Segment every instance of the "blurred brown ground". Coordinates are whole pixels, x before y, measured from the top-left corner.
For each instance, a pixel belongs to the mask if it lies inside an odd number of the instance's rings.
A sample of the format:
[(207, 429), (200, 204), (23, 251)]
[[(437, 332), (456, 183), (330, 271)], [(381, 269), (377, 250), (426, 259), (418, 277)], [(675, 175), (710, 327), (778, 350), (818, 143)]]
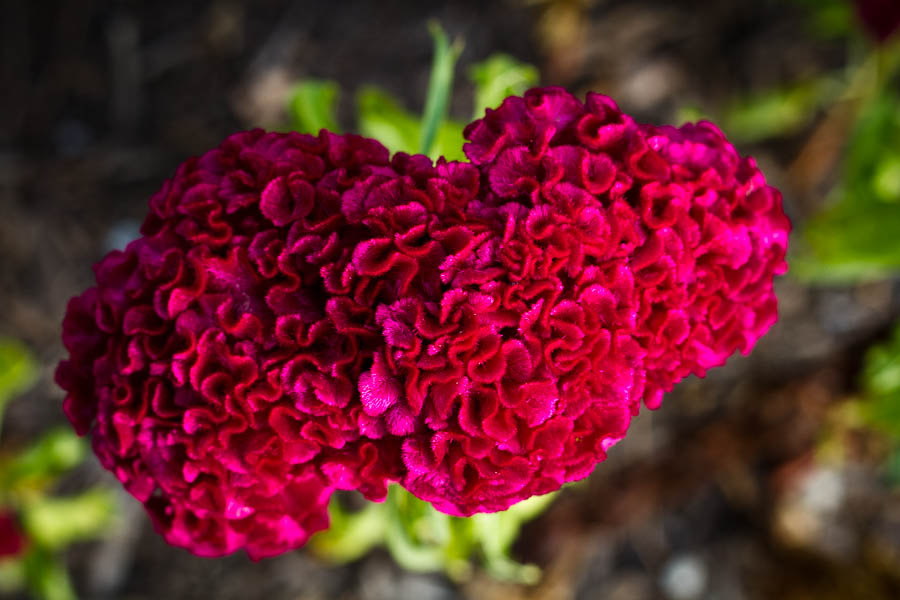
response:
[[(464, 2), (110, 1), (4, 1), (0, 12), (0, 335), (18, 337), (35, 350), (45, 368), (41, 384), (10, 407), (3, 445), (15, 448), (52, 423), (62, 423), (61, 392), (52, 385), (52, 369), (63, 354), (58, 334), (66, 300), (91, 284), (90, 264), (134, 235), (150, 195), (183, 159), (208, 149), (239, 128), (283, 125), (284, 93), (298, 76), (336, 78), (344, 90), (343, 118), (350, 122), (352, 89), (376, 83), (418, 110), (423, 103), (431, 50), (425, 22), (434, 17), (466, 44), (459, 71), (499, 50), (540, 66), (544, 83), (609, 93), (640, 120), (670, 122), (684, 105), (713, 109), (734, 96), (839, 67), (847, 60), (841, 44), (820, 42), (808, 33), (802, 12), (785, 0), (606, 0)], [(381, 551), (347, 567), (326, 566), (303, 551), (254, 564), (242, 555), (208, 561), (167, 546), (155, 535), (135, 502), (123, 497), (126, 517), (108, 541), (74, 547), (69, 556), (77, 586), (84, 598), (436, 599), (586, 599), (714, 598), (719, 600), (900, 598), (900, 500), (879, 479), (871, 461), (873, 440), (848, 432), (849, 458), (835, 464), (818, 464), (812, 455), (840, 400), (852, 391), (862, 350), (882, 337), (900, 312), (898, 287), (892, 282), (849, 288), (809, 288), (787, 277), (779, 282), (782, 320), (748, 358), (737, 357), (707, 378), (683, 382), (656, 413), (641, 415), (629, 436), (587, 482), (567, 489), (546, 514), (526, 527), (516, 551), (547, 570), (543, 583), (532, 590), (493, 582), (480, 575), (459, 586), (440, 576), (404, 573)], [(800, 224), (819, 204), (831, 165), (813, 164), (814, 182), (789, 167), (816, 131), (816, 123), (797, 136), (740, 149), (758, 156), (770, 180), (784, 190), (788, 212)], [(468, 119), (471, 90), (460, 75), (450, 112)], [(107, 477), (93, 461), (65, 484), (73, 489)]]

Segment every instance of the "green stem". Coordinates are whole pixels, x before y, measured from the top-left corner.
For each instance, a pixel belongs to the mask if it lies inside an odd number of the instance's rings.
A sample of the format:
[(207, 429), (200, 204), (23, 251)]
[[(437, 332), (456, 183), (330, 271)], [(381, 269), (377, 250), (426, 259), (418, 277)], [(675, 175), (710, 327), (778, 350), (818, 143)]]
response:
[(447, 115), (450, 93), (452, 89), (455, 65), (463, 47), (462, 41), (458, 38), (451, 44), (445, 32), (436, 22), (429, 22), (429, 31), (434, 41), (434, 54), (425, 106), (422, 121), (420, 143), (420, 152), (429, 156), (434, 144), (437, 134)]

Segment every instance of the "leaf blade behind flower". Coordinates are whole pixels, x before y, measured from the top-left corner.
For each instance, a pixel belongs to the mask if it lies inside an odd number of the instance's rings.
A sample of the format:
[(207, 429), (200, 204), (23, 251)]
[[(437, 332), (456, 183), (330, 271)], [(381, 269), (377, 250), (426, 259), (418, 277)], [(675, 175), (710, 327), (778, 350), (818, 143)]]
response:
[(301, 133), (317, 134), (323, 128), (335, 133), (340, 133), (336, 115), (336, 109), (339, 92), (339, 87), (336, 82), (328, 80), (307, 79), (296, 84), (289, 95), (288, 108), (292, 129)]

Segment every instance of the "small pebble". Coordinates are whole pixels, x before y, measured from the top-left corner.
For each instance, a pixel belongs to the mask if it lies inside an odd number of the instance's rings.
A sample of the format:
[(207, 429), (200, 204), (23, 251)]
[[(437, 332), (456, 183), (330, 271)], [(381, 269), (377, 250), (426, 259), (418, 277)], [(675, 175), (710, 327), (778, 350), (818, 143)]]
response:
[(131, 219), (126, 219), (114, 223), (107, 232), (104, 238), (104, 251), (107, 252), (114, 250), (123, 250), (132, 241), (140, 237), (140, 224), (137, 220)]
[(684, 554), (673, 557), (664, 565), (660, 579), (660, 586), (667, 597), (673, 600), (692, 600), (701, 597), (706, 588), (708, 575), (707, 568), (703, 560), (696, 555)]

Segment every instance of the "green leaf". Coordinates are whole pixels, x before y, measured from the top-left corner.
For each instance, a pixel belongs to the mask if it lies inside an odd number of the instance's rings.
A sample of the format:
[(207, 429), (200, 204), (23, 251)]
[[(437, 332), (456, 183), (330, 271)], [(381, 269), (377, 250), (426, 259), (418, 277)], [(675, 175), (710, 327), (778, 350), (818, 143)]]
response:
[(467, 160), (463, 151), (463, 145), (465, 141), (463, 137), (464, 124), (451, 120), (447, 120), (442, 125), (438, 133), (431, 155), (436, 157), (441, 156), (450, 161), (457, 160), (462, 161)]
[(415, 153), (419, 146), (419, 122), (417, 118), (402, 108), (396, 100), (387, 93), (374, 86), (365, 86), (357, 92), (357, 111), (360, 133), (365, 136), (375, 138), (383, 144), (393, 153), (398, 152)]
[(36, 549), (29, 552), (24, 559), (26, 582), (33, 595), (42, 600), (77, 600), (67, 569), (61, 558), (54, 556), (48, 552)]
[(541, 514), (549, 505), (556, 496), (556, 492), (529, 498), (514, 505), (505, 511), (496, 513), (479, 514), (472, 517), (475, 531), (485, 557), (485, 567), (496, 578), (515, 581), (529, 585), (538, 582), (541, 573), (539, 568), (533, 565), (521, 564), (512, 558), (510, 552), (523, 524)]
[(689, 103), (679, 107), (675, 116), (674, 121), (679, 124), (690, 123), (695, 123), (702, 120), (716, 120), (708, 112), (698, 105)]
[(806, 239), (814, 249), (818, 259), (830, 267), (860, 280), (871, 279), (873, 275), (885, 274), (900, 266), (900, 206), (871, 204), (865, 207), (843, 203), (817, 216), (810, 222), (806, 234)]
[(455, 65), (462, 50), (462, 42), (458, 39), (451, 45), (445, 31), (435, 22), (431, 22), (428, 27), (434, 41), (434, 53), (428, 89), (422, 122), (419, 151), (433, 159), (439, 157), (433, 151), (434, 142), (447, 116), (450, 93), (452, 89)]
[[(397, 152), (416, 153), (420, 145), (420, 124), (418, 119), (399, 105), (398, 101), (387, 93), (373, 86), (366, 86), (358, 91), (357, 100), (359, 129), (362, 135), (377, 139), (393, 153)], [(447, 120), (442, 123), (432, 150), (432, 156), (443, 156), (448, 160), (463, 160), (465, 156), (462, 151), (463, 139), (462, 133), (464, 125), (452, 120)]]
[(506, 54), (494, 54), (487, 59), (471, 66), (468, 72), (469, 79), (475, 85), (475, 93), (473, 118), (480, 118), (484, 115), (485, 109), (498, 107), (507, 96), (520, 95), (530, 88), (536, 86), (539, 82), (539, 72), (537, 68), (529, 64), (521, 62)]
[(883, 470), (889, 483), (894, 486), (900, 485), (900, 323), (896, 323), (890, 339), (883, 343), (872, 347), (866, 354), (860, 379), (862, 398), (858, 405), (859, 413), (864, 424), (885, 436), (892, 446), (882, 465)]
[(809, 21), (812, 31), (820, 37), (826, 39), (833, 39), (847, 37), (858, 33), (860, 22), (853, 10), (852, 2), (845, 0), (793, 0), (798, 4), (804, 6), (808, 12)]
[(86, 443), (69, 428), (58, 428), (46, 433), (28, 448), (12, 456), (0, 466), (0, 490), (7, 490), (19, 487), (41, 487), (62, 473), (80, 464), (86, 454)]
[(376, 544), (383, 544), (400, 566), (413, 571), (442, 571), (455, 580), (462, 580), (472, 572), (472, 560), (481, 555), (486, 570), (498, 579), (530, 584), (536, 582), (541, 572), (536, 566), (520, 564), (511, 557), (510, 550), (523, 524), (544, 511), (555, 494), (531, 498), (515, 505), (506, 511), (463, 518), (450, 516), (436, 510), (432, 505), (417, 498), (397, 484), (389, 486), (387, 500), (382, 504), (370, 504), (358, 513), (347, 513), (334, 497), (329, 509), (332, 520), (331, 528), (313, 538), (312, 547), (320, 556), (341, 562), (356, 560)]
[(2, 426), (2, 419), (7, 404), (14, 396), (27, 390), (35, 381), (37, 377), (37, 366), (28, 349), (21, 343), (16, 340), (8, 339), (0, 339), (0, 426)]
[(885, 155), (877, 166), (875, 174), (873, 178), (873, 188), (877, 197), (882, 201), (891, 203), (900, 202), (900, 154), (889, 151), (892, 149), (885, 149)]
[(886, 343), (877, 345), (871, 348), (866, 355), (861, 378), (861, 385), (865, 401), (862, 405), (863, 417), (869, 425), (889, 436), (895, 444), (900, 445), (900, 325), (897, 325), (891, 337)]
[(335, 81), (309, 79), (302, 81), (294, 86), (289, 95), (288, 109), (292, 129), (298, 132), (316, 134), (323, 128), (335, 133), (340, 131), (336, 116), (336, 106), (340, 88)]
[(61, 498), (39, 497), (26, 504), (23, 508), (23, 524), (30, 540), (42, 547), (53, 550), (59, 550), (76, 541), (91, 539), (100, 536), (110, 524), (115, 507), (115, 499), (111, 491), (103, 488), (95, 488), (76, 496)]
[(367, 503), (363, 509), (357, 512), (347, 512), (334, 495), (329, 506), (330, 525), (328, 529), (317, 534), (310, 540), (311, 549), (322, 557), (337, 563), (347, 563), (358, 559), (384, 540), (386, 529), (386, 506), (382, 503)]
[(846, 185), (849, 191), (868, 190), (871, 178), (883, 158), (887, 156), (893, 159), (897, 154), (895, 147), (896, 136), (900, 131), (900, 96), (890, 87), (879, 88), (878, 93), (862, 106), (848, 145), (845, 166)]
[[(403, 530), (407, 532), (405, 539), (392, 541), (401, 543), (389, 548), (399, 563), (411, 568), (422, 568), (421, 564), (411, 563), (407, 554), (414, 551), (416, 555), (413, 560), (425, 562), (421, 555), (424, 549), (428, 556), (428, 562), (434, 561), (437, 554), (433, 549), (439, 549), (443, 570), (454, 579), (459, 580), (468, 576), (471, 570), (471, 561), (477, 554), (481, 555), (486, 570), (498, 579), (530, 584), (534, 583), (540, 578), (540, 570), (532, 565), (524, 565), (514, 560), (510, 554), (511, 547), (518, 535), (523, 524), (544, 511), (555, 496), (551, 494), (526, 500), (500, 512), (474, 515), (468, 518), (451, 517), (437, 511), (430, 505), (414, 498), (399, 487), (394, 496), (396, 504), (399, 508), (398, 521), (407, 523)], [(410, 510), (410, 504), (420, 508)]]
[(851, 285), (866, 282), (871, 282), (883, 280), (891, 276), (893, 271), (890, 267), (873, 265), (871, 261), (863, 259), (855, 261), (845, 257), (841, 257), (839, 252), (835, 255), (828, 256), (824, 255), (814, 256), (807, 253), (795, 252), (793, 248), (789, 251), (790, 274), (801, 281), (827, 285)]
[(732, 139), (747, 142), (754, 142), (775, 137), (790, 135), (811, 123), (818, 110), (828, 105), (837, 98), (842, 89), (842, 84), (831, 75), (753, 94), (735, 101), (725, 112), (722, 120), (723, 128)]
[(440, 527), (435, 531), (432, 526), (441, 519), (437, 516), (430, 525), (422, 521), (429, 509), (434, 510), (431, 506), (414, 497), (398, 485), (394, 484), (390, 486), (385, 504), (388, 508), (385, 537), (385, 544), (394, 559), (404, 568), (414, 571), (441, 571), (445, 563), (444, 557), (440, 544)]
[(833, 194), (831, 206), (810, 220), (802, 236), (810, 251), (799, 263), (797, 274), (813, 280), (844, 280), (857, 281), (883, 277), (900, 270), (900, 155), (895, 142), (900, 136), (900, 96), (889, 87), (885, 87), (863, 105), (847, 146), (842, 181)]

